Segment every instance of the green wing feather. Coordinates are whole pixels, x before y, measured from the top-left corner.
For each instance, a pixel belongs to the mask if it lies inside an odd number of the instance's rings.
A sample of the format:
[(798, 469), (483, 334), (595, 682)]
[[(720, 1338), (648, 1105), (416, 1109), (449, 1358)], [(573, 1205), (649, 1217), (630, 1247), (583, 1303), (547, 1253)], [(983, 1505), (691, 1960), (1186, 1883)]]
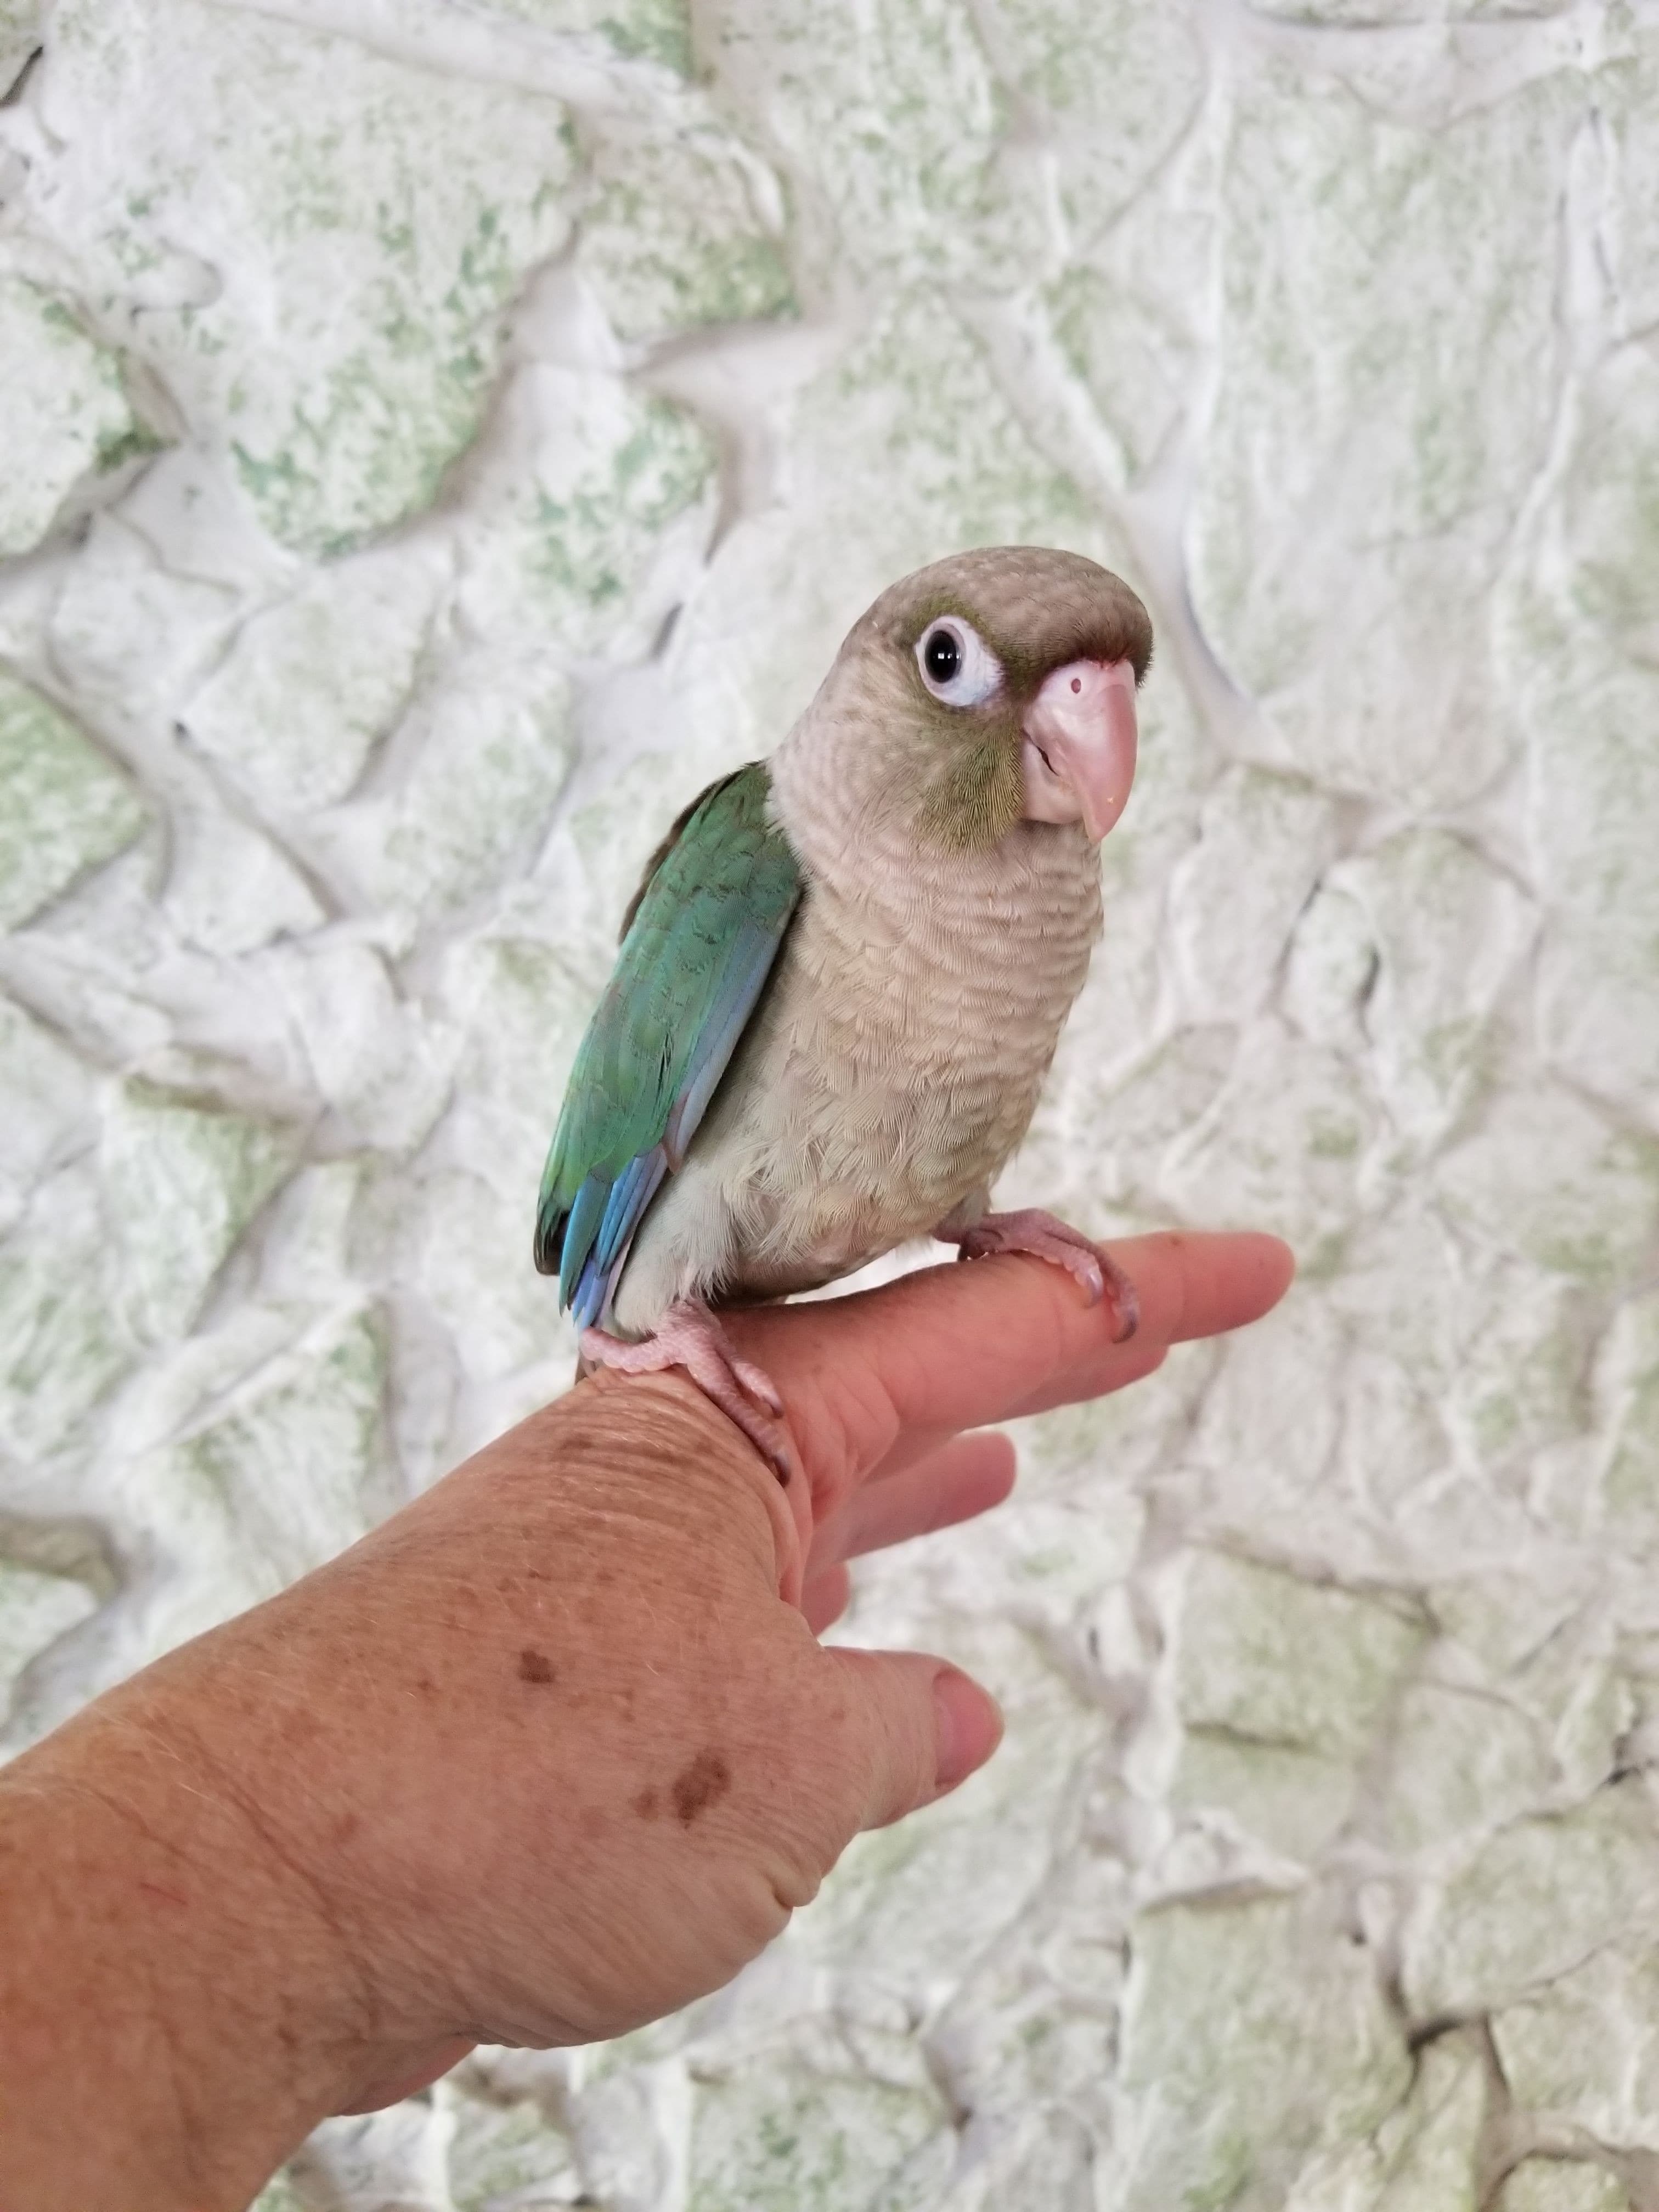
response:
[(769, 770), (757, 762), (713, 784), (689, 808), (654, 856), (629, 916), (617, 966), (578, 1053), (541, 1183), (534, 1246), (537, 1267), (559, 1275), (561, 1302), (586, 1327), (607, 1313), (635, 1230), (665, 1176), (677, 1170), (764, 987), (804, 886), (799, 866), (784, 835), (769, 818)]

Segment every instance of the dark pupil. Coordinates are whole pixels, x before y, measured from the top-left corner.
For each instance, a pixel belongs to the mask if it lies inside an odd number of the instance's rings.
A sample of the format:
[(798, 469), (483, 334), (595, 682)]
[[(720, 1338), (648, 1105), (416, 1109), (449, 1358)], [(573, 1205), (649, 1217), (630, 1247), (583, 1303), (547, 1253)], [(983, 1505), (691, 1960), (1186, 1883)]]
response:
[(927, 673), (938, 684), (948, 684), (959, 672), (962, 665), (962, 653), (958, 642), (951, 632), (941, 628), (934, 630), (925, 643), (924, 656)]

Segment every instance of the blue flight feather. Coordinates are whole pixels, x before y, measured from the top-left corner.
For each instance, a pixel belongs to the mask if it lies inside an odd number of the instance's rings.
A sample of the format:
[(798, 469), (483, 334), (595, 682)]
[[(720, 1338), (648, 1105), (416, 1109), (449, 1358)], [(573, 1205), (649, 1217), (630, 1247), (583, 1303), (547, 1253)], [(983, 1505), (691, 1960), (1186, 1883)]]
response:
[(599, 1269), (608, 1272), (643, 1209), (640, 1201), (642, 1188), (651, 1175), (653, 1165), (661, 1160), (660, 1147), (635, 1155), (612, 1188), (599, 1231), (596, 1255)]
[(580, 1330), (595, 1324), (605, 1304), (610, 1288), (608, 1274), (599, 1267), (595, 1255), (591, 1251), (581, 1270), (570, 1305), (574, 1319)]
[(702, 1119), (769, 974), (777, 948), (776, 938), (746, 922), (740, 929), (728, 957), (727, 973), (708, 1017), (702, 1036), (665, 1131), (664, 1142), (670, 1161), (678, 1168)]
[(579, 1050), (544, 1175), (534, 1240), (536, 1266), (559, 1277), (560, 1300), (583, 1328), (605, 1322), (640, 1224), (667, 1175), (679, 1168), (769, 977), (804, 886), (798, 862), (770, 814), (770, 777), (765, 763), (754, 763), (711, 786), (684, 811), (654, 857), (629, 915), (617, 966)]
[(571, 1210), (561, 1257), (560, 1291), (562, 1304), (569, 1304), (580, 1272), (603, 1217), (611, 1188), (610, 1180), (592, 1173), (581, 1182)]

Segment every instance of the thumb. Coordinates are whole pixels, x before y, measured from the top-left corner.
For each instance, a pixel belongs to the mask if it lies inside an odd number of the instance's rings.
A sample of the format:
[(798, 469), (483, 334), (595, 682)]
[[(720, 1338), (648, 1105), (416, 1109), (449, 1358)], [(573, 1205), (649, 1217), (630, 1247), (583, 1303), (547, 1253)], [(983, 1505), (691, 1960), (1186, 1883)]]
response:
[(1003, 1717), (990, 1693), (953, 1665), (927, 1655), (828, 1647), (823, 1656), (841, 1671), (842, 1685), (861, 1721), (866, 1787), (860, 1828), (883, 1826), (949, 1792), (988, 1759), (1003, 1736)]

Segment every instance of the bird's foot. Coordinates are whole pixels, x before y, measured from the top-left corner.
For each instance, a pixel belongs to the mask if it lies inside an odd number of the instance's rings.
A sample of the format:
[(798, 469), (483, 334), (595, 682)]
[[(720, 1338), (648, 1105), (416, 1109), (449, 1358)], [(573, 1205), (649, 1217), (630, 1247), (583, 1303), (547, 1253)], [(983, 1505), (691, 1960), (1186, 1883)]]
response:
[(627, 1375), (649, 1374), (682, 1366), (708, 1398), (742, 1431), (787, 1486), (793, 1468), (780, 1394), (764, 1370), (738, 1355), (713, 1312), (695, 1300), (682, 1300), (669, 1308), (651, 1335), (637, 1342), (625, 1341), (594, 1327), (583, 1331), (580, 1340), (580, 1357), (587, 1367), (605, 1366)]
[(1107, 1297), (1114, 1313), (1113, 1341), (1123, 1342), (1134, 1334), (1140, 1317), (1136, 1288), (1127, 1273), (1079, 1231), (1043, 1210), (1027, 1209), (1004, 1213), (989, 1213), (965, 1228), (944, 1224), (933, 1234), (942, 1241), (957, 1243), (961, 1260), (969, 1260), (1003, 1253), (1030, 1254), (1065, 1267), (1084, 1288), (1091, 1304)]

